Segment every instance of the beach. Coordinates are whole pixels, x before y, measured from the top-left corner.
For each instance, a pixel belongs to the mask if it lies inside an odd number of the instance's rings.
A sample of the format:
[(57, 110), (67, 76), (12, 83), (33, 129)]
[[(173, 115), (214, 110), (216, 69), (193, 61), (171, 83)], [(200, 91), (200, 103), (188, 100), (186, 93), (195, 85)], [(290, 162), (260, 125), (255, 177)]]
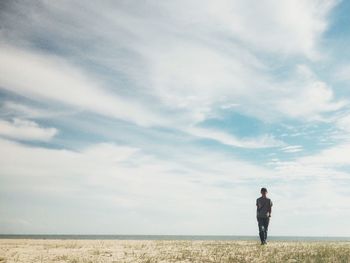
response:
[(68, 240), (34, 239), (0, 239), (0, 263), (21, 262), (64, 262), (77, 263), (81, 262), (85, 263), (102, 262), (143, 262), (147, 263), (158, 262), (223, 262), (300, 262), (350, 262), (350, 242), (337, 242), (321, 241), (303, 242), (290, 241), (286, 242), (282, 241), (272, 241), (263, 247), (256, 241), (222, 241), (158, 240)]

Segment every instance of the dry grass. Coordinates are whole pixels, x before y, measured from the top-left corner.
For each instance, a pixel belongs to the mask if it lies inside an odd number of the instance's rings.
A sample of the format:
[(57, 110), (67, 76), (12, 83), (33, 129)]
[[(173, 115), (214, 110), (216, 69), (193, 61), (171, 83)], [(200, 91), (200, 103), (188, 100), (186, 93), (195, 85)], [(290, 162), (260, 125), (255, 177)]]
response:
[(220, 262), (224, 263), (233, 262), (267, 262), (271, 263), (276, 262), (330, 262), (334, 263), (339, 262), (346, 263), (350, 262), (350, 242), (271, 242), (266, 246), (260, 246), (259, 242), (249, 241), (159, 241), (155, 240), (149, 241), (102, 240), (38, 240), (12, 239), (2, 239), (0, 242), (0, 263), (21, 262), (29, 263), (30, 262), (67, 262), (72, 263), (119, 262), (117, 263), (136, 262), (152, 263), (159, 262), (194, 262), (203, 263)]

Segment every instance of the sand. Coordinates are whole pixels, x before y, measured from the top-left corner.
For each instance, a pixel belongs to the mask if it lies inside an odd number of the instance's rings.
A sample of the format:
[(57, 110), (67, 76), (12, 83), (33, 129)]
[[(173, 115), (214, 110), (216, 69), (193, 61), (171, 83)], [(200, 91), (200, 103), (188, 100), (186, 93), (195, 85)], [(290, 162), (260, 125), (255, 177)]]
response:
[(282, 242), (278, 241), (272, 242), (265, 246), (261, 246), (257, 241), (188, 241), (134, 240), (57, 240), (23, 239), (0, 239), (0, 263), (7, 262), (68, 262), (72, 263), (83, 262), (149, 262), (223, 262), (332, 262), (350, 262), (350, 242)]

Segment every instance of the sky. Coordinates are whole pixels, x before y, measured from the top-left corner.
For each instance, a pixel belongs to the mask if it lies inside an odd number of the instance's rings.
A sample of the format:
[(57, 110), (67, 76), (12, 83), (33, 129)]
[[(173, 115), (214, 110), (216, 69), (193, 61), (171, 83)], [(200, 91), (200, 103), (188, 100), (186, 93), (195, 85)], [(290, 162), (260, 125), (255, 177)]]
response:
[(314, 236), (350, 236), (350, 44), (350, 1), (320, 0), (249, 1), (245, 0), (113, 1), (4, 1), (0, 2), (0, 234), (150, 234), (205, 235), (257, 235), (256, 209), (255, 202), (261, 187), (267, 187), (274, 205), (270, 225), (269, 235)]

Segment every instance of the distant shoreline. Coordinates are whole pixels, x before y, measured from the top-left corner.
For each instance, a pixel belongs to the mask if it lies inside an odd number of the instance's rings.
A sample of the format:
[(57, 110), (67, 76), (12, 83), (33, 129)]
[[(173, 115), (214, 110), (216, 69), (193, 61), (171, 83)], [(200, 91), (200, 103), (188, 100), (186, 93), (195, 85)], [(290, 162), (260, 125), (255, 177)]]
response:
[[(227, 235), (87, 235), (53, 234), (0, 234), (0, 239), (57, 239), (66, 240), (70, 239), (81, 240), (205, 240), (209, 240), (238, 241), (248, 241), (257, 240), (259, 236), (249, 236)], [(275, 241), (350, 241), (350, 237), (333, 237), (311, 236), (270, 236), (268, 240)]]

